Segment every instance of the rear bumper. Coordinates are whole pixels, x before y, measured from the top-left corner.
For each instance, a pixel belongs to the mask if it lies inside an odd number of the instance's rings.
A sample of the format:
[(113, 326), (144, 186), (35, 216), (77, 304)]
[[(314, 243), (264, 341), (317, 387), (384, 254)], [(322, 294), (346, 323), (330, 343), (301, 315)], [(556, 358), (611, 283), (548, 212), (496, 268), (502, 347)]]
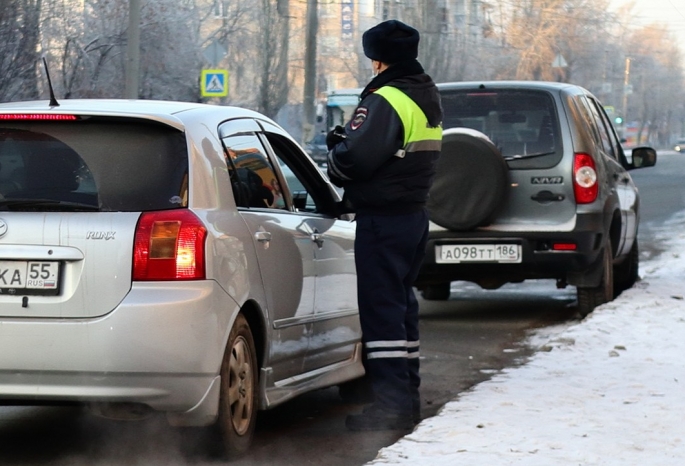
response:
[(92, 319), (34, 319), (4, 318), (0, 320), (0, 403), (4, 402), (118, 402), (143, 403), (157, 410), (181, 413), (204, 408), (203, 403), (216, 404), (207, 397), (218, 375), (232, 317), (238, 310), (236, 305), (214, 281), (180, 283), (137, 283), (119, 306), (107, 315)]
[[(518, 232), (483, 230), (465, 232), (435, 231), (430, 233), (424, 261), (415, 285), (420, 289), (427, 285), (460, 280), (476, 282), (486, 287), (490, 285), (496, 287), (508, 282), (518, 282), (528, 279), (560, 279), (565, 280), (589, 270), (599, 259), (604, 239), (603, 217), (599, 215), (579, 215), (574, 230), (565, 232), (535, 231)], [(521, 263), (491, 263), (465, 262), (452, 264), (436, 263), (436, 246), (445, 244), (521, 244), (522, 258)], [(560, 251), (551, 249), (553, 243), (572, 243), (576, 245), (576, 249), (572, 251)]]

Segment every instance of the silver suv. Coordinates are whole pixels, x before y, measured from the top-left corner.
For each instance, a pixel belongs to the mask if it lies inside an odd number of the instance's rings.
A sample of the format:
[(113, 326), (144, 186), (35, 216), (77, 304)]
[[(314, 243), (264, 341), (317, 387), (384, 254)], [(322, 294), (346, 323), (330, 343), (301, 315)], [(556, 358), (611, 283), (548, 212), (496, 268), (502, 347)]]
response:
[(339, 196), (316, 165), (283, 129), (261, 114), (236, 108), (177, 102), (70, 100), (54, 107), (45, 102), (8, 103), (0, 106), (0, 404), (86, 403), (97, 413), (108, 417), (130, 419), (155, 411), (163, 412), (173, 426), (214, 425), (231, 457), (246, 451), (253, 434), (257, 410), (271, 408), (303, 392), (351, 380), (362, 375), (353, 245), (355, 225), (336, 216)]
[(631, 160), (627, 160), (617, 136), (598, 99), (583, 88), (571, 84), (539, 82), (465, 82), (439, 84), (445, 116), (443, 146), (428, 207), (432, 222), (426, 258), (416, 284), (426, 299), (447, 299), (450, 294), (450, 281), (470, 280), (487, 289), (495, 289), (508, 282), (520, 282), (527, 279), (556, 279), (558, 287), (577, 286), (579, 313), (584, 316), (634, 283), (638, 277), (638, 253), (639, 193), (627, 171), (655, 165), (656, 151), (645, 147), (633, 149)]

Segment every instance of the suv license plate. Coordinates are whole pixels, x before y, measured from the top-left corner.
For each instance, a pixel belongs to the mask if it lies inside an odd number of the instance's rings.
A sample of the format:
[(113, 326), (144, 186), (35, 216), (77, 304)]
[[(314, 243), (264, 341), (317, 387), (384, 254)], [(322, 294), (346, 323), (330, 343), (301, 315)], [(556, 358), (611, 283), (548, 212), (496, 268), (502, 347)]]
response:
[(513, 244), (462, 244), (458, 245), (436, 245), (436, 263), (443, 263), (482, 262), (501, 263), (520, 263), (522, 259), (521, 245)]
[(0, 261), (0, 291), (5, 293), (10, 290), (36, 290), (34, 291), (58, 290), (59, 270), (59, 262), (53, 261)]

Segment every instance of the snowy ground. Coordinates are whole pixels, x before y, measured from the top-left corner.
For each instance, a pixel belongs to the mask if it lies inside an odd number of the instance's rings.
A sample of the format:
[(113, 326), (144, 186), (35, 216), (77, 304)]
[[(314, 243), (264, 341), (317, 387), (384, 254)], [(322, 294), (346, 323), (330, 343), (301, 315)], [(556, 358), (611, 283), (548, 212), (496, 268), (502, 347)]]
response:
[(528, 466), (577, 465), (621, 465), (660, 466), (685, 464), (685, 272), (685, 214), (678, 214), (659, 233), (668, 249), (658, 257), (642, 263), (639, 270), (642, 280), (615, 300), (598, 308), (584, 320), (544, 329), (531, 334), (527, 342), (539, 350), (525, 365), (503, 371), (447, 404), (437, 416), (424, 420), (413, 432), (381, 451), (369, 465), (399, 464), (440, 466), (467, 465), (524, 465)]

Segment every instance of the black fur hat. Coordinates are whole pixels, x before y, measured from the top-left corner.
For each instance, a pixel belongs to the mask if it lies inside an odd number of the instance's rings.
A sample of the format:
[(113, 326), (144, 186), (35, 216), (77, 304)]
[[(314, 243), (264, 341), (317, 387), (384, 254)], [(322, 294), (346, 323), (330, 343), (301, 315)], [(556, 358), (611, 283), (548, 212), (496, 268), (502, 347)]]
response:
[(397, 20), (388, 20), (377, 25), (364, 32), (362, 42), (364, 53), (368, 58), (388, 64), (393, 64), (417, 58), (418, 54), (419, 32), (412, 27)]

